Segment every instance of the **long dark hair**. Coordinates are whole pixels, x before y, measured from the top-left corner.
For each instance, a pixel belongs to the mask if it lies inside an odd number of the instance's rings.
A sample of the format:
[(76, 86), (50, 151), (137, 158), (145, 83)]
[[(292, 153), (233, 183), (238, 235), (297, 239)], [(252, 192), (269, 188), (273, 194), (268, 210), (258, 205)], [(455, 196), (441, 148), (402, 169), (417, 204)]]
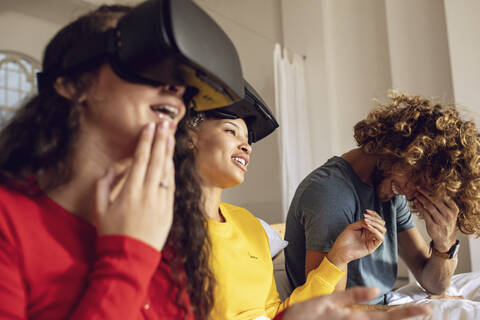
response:
[(214, 276), (210, 268), (210, 260), (211, 245), (208, 233), (206, 216), (203, 209), (202, 191), (199, 177), (195, 165), (194, 151), (192, 147), (192, 143), (186, 122), (186, 117), (180, 121), (176, 134), (176, 143), (174, 159), (175, 165), (175, 180), (176, 186), (174, 211), (175, 217), (168, 241), (180, 255), (177, 255), (177, 262), (184, 267), (188, 278), (187, 288), (194, 310), (197, 319), (207, 319), (213, 305), (213, 291), (215, 284)]
[[(79, 115), (84, 106), (78, 99), (89, 87), (92, 79), (105, 59), (100, 58), (82, 69), (62, 76), (66, 82), (75, 89), (75, 96), (71, 101), (58, 94), (52, 85), (44, 88), (20, 109), (0, 133), (0, 184), (20, 187), (22, 191), (30, 193), (37, 188), (30, 184), (31, 177), (41, 174), (45, 181), (40, 187), (44, 193), (65, 184), (71, 179), (71, 155), (76, 143), (79, 129)], [(210, 244), (204, 215), (201, 209), (201, 191), (197, 175), (193, 165), (193, 158), (186, 143), (188, 135), (179, 128), (177, 135), (175, 162), (176, 171), (175, 176), (176, 182), (174, 219), (168, 242), (176, 251), (172, 261), (167, 261), (174, 271), (171, 278), (181, 286), (186, 285), (196, 319), (204, 319), (208, 317), (213, 304), (213, 291), (214, 279), (209, 267)], [(101, 7), (79, 18), (59, 31), (46, 48), (42, 68), (48, 69), (59, 63), (74, 44), (115, 26), (119, 18), (131, 10), (128, 6), (113, 5)], [(182, 272), (174, 272), (184, 268), (188, 279), (182, 279)], [(180, 307), (186, 308), (180, 300), (180, 294), (177, 300)]]

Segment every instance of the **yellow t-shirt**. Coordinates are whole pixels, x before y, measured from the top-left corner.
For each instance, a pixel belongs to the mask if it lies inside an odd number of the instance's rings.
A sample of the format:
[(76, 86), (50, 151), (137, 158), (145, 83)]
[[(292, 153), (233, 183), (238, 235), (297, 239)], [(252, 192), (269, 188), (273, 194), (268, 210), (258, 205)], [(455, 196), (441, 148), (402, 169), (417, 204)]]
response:
[(277, 291), (273, 272), (273, 268), (267, 236), (260, 222), (246, 209), (222, 202), (220, 205), (220, 209), (226, 221), (222, 223), (212, 220), (207, 221), (212, 244), (212, 267), (217, 283), (214, 295), (214, 307), (210, 318), (215, 320), (246, 319), (250, 320), (262, 316), (272, 318), (289, 305), (320, 295), (332, 293), (336, 284), (345, 273), (324, 258), (320, 266), (310, 272), (304, 285), (295, 289), (289, 298), (284, 301), (280, 299)]

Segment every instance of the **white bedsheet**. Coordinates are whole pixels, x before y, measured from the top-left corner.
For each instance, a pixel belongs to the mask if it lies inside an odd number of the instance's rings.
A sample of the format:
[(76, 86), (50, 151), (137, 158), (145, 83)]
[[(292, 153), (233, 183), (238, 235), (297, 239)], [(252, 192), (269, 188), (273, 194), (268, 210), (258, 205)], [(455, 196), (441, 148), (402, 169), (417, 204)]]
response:
[(480, 272), (473, 272), (453, 276), (451, 285), (447, 291), (447, 295), (452, 296), (462, 296), (465, 298), (458, 300), (448, 299), (432, 300), (426, 298), (430, 295), (424, 291), (418, 284), (411, 284), (403, 287), (394, 292), (389, 293), (387, 296), (388, 305), (398, 305), (407, 303), (426, 304), (430, 306), (434, 312), (429, 316), (412, 318), (416, 319), (455, 320), (480, 320)]

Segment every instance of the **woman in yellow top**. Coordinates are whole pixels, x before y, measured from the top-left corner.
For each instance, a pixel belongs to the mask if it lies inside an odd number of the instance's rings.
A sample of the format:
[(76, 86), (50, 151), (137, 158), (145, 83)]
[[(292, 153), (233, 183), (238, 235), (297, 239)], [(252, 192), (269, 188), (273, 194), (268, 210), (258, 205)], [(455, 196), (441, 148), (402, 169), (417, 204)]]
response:
[(289, 298), (282, 301), (277, 292), (267, 236), (261, 224), (248, 210), (220, 201), (223, 190), (243, 183), (252, 150), (251, 143), (257, 141), (272, 132), (278, 125), (268, 109), (251, 87), (246, 87), (246, 100), (230, 107), (190, 115), (187, 122), (196, 156), (195, 164), (201, 180), (205, 210), (209, 220), (208, 225), (212, 246), (212, 266), (216, 281), (214, 296), (215, 304), (211, 315), (211, 319), (260, 319), (271, 318), (293, 303), (305, 300), (318, 295), (332, 293), (337, 283), (344, 275), (349, 262), (369, 254), (375, 250), (383, 241), (385, 229), (383, 220), (373, 211), (366, 212), (364, 219), (352, 224), (339, 236), (330, 252), (320, 265), (309, 273), (305, 284), (293, 291)]

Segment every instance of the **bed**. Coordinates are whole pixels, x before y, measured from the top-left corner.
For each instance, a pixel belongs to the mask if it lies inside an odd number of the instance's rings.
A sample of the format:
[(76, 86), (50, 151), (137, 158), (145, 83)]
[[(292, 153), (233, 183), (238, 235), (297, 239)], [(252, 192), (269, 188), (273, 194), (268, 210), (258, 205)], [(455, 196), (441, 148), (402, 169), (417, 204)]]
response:
[(450, 320), (469, 320), (480, 319), (480, 272), (472, 272), (455, 275), (452, 278), (451, 284), (445, 295), (457, 298), (439, 299), (429, 299), (430, 294), (426, 293), (417, 283), (410, 284), (400, 288), (388, 295), (387, 300), (389, 306), (396, 306), (408, 303), (423, 304), (429, 305), (433, 311), (430, 316), (412, 318), (417, 320), (421, 319)]
[[(377, 306), (357, 305), (352, 307), (367, 310), (386, 310), (410, 303), (421, 304), (428, 304), (432, 309), (432, 314), (424, 317), (417, 317), (412, 319), (419, 320), (428, 320), (432, 319), (437, 320), (480, 320), (480, 272), (471, 272), (452, 276), (451, 287), (447, 290), (446, 295), (452, 297), (462, 297), (464, 298), (430, 299), (430, 294), (425, 292), (416, 282), (402, 287), (395, 291), (389, 294), (387, 300), (389, 306)], [(285, 271), (284, 262), (283, 247), (287, 244), (280, 242), (284, 235), (286, 224), (282, 223), (269, 226), (274, 229), (277, 235), (269, 235), (269, 240), (272, 246), (273, 243), (280, 251), (272, 252), (274, 267), (274, 272), (278, 290), (282, 299), (286, 298), (289, 294), (291, 290)]]

